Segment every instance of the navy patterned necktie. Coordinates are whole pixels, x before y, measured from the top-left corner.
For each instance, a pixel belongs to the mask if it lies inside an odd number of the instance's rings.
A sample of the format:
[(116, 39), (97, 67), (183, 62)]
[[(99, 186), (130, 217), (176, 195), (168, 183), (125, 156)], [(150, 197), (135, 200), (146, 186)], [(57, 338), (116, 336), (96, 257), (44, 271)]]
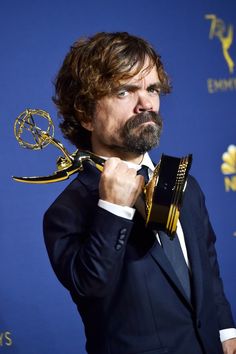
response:
[(177, 235), (175, 235), (173, 239), (170, 239), (168, 235), (164, 232), (162, 231), (158, 231), (159, 236), (162, 244), (163, 250), (168, 259), (172, 266), (176, 274), (179, 279), (182, 286), (189, 300), (191, 301), (191, 294), (190, 275), (188, 267), (184, 258), (184, 257), (180, 244), (179, 240)]
[(143, 165), (141, 165), (141, 168), (137, 171), (137, 175), (142, 175), (144, 177), (145, 183), (145, 184), (149, 181), (148, 168), (147, 166)]

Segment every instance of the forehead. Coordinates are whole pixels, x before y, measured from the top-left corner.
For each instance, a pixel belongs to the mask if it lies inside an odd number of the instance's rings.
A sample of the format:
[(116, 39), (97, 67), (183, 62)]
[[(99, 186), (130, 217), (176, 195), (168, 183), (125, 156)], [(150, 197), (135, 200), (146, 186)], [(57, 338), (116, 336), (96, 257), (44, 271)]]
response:
[[(151, 61), (147, 59), (141, 69), (137, 73), (137, 68), (133, 68), (131, 72), (130, 71), (131, 76), (130, 78), (125, 80), (121, 80), (120, 83), (121, 85), (128, 84), (140, 84), (141, 82), (146, 83), (144, 82), (151, 83), (155, 83), (160, 82), (160, 80), (158, 74), (156, 65), (151, 64), (150, 62)], [(132, 77), (132, 71), (134, 73)]]

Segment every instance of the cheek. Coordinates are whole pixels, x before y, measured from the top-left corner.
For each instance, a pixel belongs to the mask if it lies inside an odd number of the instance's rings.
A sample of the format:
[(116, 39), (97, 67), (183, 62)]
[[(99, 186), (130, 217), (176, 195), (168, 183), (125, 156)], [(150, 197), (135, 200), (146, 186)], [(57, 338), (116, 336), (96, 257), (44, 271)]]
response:
[(159, 111), (160, 105), (160, 98), (158, 95), (158, 97), (154, 99), (153, 104), (154, 111)]
[(107, 135), (115, 134), (116, 135), (118, 131), (122, 128), (128, 119), (134, 114), (133, 109), (134, 103), (129, 100), (121, 100), (117, 102), (117, 101), (111, 103), (105, 110), (104, 106), (99, 112), (98, 110), (95, 120), (95, 130), (100, 134), (107, 133)]
[(116, 127), (115, 120), (112, 116), (103, 116), (103, 118), (97, 121), (96, 124), (94, 131), (94, 133), (100, 136), (107, 137), (113, 136), (117, 129)]

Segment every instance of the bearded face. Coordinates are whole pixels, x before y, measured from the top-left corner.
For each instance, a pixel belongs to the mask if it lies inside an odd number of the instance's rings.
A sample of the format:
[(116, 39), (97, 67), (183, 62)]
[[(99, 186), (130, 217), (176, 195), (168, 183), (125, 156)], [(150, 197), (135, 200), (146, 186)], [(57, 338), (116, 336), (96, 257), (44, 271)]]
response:
[(94, 113), (91, 121), (84, 123), (83, 126), (91, 132), (92, 151), (101, 156), (105, 156), (109, 157), (114, 156), (130, 160), (135, 159), (140, 155), (158, 145), (162, 128), (162, 120), (159, 114), (160, 104), (160, 98), (159, 96), (161, 84), (155, 67), (148, 71), (146, 70), (147, 62), (142, 71), (127, 81), (121, 84), (113, 94), (105, 96), (97, 101)]
[(158, 113), (150, 111), (151, 112), (143, 112), (131, 117), (125, 124), (122, 129), (120, 133), (123, 144), (124, 149), (129, 152), (133, 152), (137, 154), (142, 154), (150, 150), (155, 146), (159, 145), (160, 137), (163, 123), (162, 119)]

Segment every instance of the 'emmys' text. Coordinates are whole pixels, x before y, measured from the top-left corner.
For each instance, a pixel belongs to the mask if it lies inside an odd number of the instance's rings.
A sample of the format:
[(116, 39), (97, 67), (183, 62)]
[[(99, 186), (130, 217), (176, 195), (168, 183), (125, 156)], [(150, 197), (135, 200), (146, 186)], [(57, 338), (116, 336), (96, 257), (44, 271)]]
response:
[(7, 346), (11, 346), (13, 342), (11, 336), (11, 332), (7, 331), (3, 332), (0, 332), (0, 347)]

